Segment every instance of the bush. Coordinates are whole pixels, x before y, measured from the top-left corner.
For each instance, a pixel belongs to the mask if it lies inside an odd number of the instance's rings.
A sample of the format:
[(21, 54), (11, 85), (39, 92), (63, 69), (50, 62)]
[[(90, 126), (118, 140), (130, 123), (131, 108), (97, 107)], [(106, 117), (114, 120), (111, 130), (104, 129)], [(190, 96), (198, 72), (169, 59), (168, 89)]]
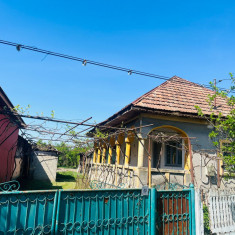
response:
[(210, 226), (209, 213), (208, 207), (205, 205), (203, 205), (203, 212), (204, 228), (204, 233), (207, 234), (211, 234)]

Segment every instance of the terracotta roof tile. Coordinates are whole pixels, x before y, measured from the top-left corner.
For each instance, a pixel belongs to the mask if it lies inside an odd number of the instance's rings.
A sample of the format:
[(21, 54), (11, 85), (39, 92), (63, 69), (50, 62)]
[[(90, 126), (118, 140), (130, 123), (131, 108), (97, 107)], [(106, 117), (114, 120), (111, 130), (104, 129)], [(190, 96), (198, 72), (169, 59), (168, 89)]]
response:
[[(212, 114), (208, 104), (206, 100), (208, 99), (208, 95), (213, 95), (214, 91), (203, 87), (199, 85), (176, 76), (174, 76), (169, 80), (160, 85), (139, 98), (131, 103), (135, 106), (138, 106), (160, 110), (172, 111), (176, 111), (186, 113), (197, 114), (197, 110), (195, 109), (195, 105), (200, 106), (204, 114)], [(217, 109), (213, 110), (215, 114), (221, 111), (224, 115), (228, 114), (230, 109), (227, 104), (227, 100), (218, 96), (216, 99)]]

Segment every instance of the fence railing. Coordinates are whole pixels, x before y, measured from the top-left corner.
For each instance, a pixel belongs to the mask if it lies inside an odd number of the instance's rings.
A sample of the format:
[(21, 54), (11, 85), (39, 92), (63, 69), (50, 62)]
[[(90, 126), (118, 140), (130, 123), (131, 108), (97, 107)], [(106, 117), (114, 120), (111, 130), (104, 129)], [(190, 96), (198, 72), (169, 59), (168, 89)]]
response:
[(149, 194), (145, 196), (141, 195), (141, 189), (107, 189), (103, 190), (72, 190), (65, 191), (61, 190), (57, 191), (36, 191), (22, 192), (0, 193), (0, 234), (103, 234), (155, 234), (155, 209), (151, 215), (151, 207), (155, 208), (155, 198), (151, 201), (151, 197), (155, 197), (155, 189), (150, 189)]
[(26, 191), (6, 192), (0, 193), (0, 234), (99, 234), (106, 235), (121, 234), (195, 234), (195, 229), (194, 188), (192, 184), (190, 188), (179, 190), (161, 190), (157, 191), (156, 188), (130, 189), (113, 189), (91, 190), (66, 190)]
[(57, 191), (31, 191), (26, 193), (24, 192), (20, 192), (0, 193), (0, 234), (53, 234), (55, 225), (54, 223), (55, 221), (54, 219), (56, 214), (57, 196)]
[(235, 232), (235, 191), (233, 190), (210, 190), (209, 195), (209, 204), (210, 224), (210, 228), (213, 233), (224, 233)]

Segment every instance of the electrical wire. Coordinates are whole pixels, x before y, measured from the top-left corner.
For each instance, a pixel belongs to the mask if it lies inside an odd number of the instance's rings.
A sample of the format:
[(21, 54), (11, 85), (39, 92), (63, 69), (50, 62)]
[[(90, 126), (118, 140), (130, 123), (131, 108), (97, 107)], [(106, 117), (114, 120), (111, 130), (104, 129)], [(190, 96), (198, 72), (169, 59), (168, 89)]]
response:
[[(8, 45), (11, 46), (16, 47), (17, 51), (19, 51), (22, 49), (24, 49), (40, 53), (47, 55), (50, 55), (58, 57), (75, 61), (82, 62), (82, 65), (87, 66), (85, 65), (89, 64), (102, 67), (120, 71), (127, 72), (129, 76), (130, 75), (134, 74), (142, 76), (154, 78), (163, 80), (168, 81), (171, 77), (164, 76), (158, 75), (152, 73), (144, 72), (132, 69), (108, 64), (91, 60), (86, 59), (73, 56), (55, 52), (42, 49), (35, 47), (25, 45), (8, 41), (4, 40), (0, 40), (0, 44)], [(211, 89), (211, 86), (197, 83), (193, 83), (199, 86)], [(187, 83), (191, 81), (177, 81), (177, 80), (173, 82), (186, 83)], [(226, 89), (224, 88), (219, 88), (222, 90), (226, 91)]]

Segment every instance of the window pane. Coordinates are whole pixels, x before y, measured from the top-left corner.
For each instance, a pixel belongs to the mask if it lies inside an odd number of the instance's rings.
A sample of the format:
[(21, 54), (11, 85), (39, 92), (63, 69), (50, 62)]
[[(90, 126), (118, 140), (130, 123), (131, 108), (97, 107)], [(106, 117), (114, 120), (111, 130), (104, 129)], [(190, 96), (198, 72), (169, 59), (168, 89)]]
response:
[(182, 144), (180, 143), (171, 141), (171, 142), (166, 143), (166, 149), (165, 153), (166, 161), (166, 165), (181, 167), (182, 165)]
[(168, 145), (166, 145), (166, 164), (169, 164), (170, 166), (171, 162), (171, 147)]
[(153, 147), (153, 166), (151, 166), (155, 168), (156, 167), (158, 168), (160, 165), (160, 155), (162, 147), (162, 145), (163, 144), (159, 143), (154, 142)]
[[(182, 166), (182, 150), (178, 150), (178, 165)], [(181, 147), (180, 145), (179, 147)]]

